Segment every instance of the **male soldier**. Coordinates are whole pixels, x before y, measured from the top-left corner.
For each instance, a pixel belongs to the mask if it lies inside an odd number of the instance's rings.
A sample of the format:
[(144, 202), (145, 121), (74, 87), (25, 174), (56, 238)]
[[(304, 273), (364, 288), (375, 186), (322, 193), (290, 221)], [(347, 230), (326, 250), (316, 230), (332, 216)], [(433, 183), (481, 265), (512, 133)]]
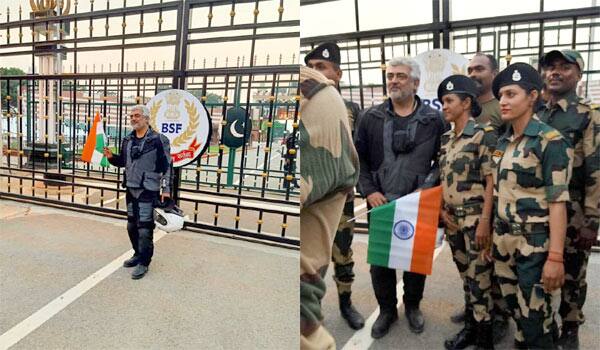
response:
[(599, 207), (600, 199), (600, 110), (586, 103), (576, 94), (576, 87), (582, 76), (584, 62), (579, 52), (572, 50), (554, 50), (543, 56), (540, 61), (546, 80), (546, 89), (549, 99), (546, 105), (539, 113), (541, 120), (560, 131), (574, 149), (573, 175), (569, 187), (571, 201), (567, 203), (568, 223), (564, 254), (565, 282), (562, 288), (561, 301), (559, 312), (562, 319), (562, 331), (559, 342), (564, 349), (578, 349), (578, 328), (585, 320), (582, 310), (587, 293), (586, 270), (591, 247), (597, 239), (600, 213)]
[(476, 121), (480, 124), (489, 123), (498, 133), (503, 125), (500, 115), (500, 109), (498, 100), (494, 96), (492, 92), (492, 84), (493, 80), (498, 73), (498, 65), (497, 61), (493, 55), (480, 53), (476, 53), (469, 62), (467, 70), (469, 76), (477, 84), (479, 96), (478, 101), (482, 108), (482, 111), (479, 116), (475, 116)]
[[(487, 123), (494, 128), (498, 136), (504, 132), (505, 128), (501, 116), (499, 102), (494, 96), (492, 90), (492, 83), (499, 71), (498, 63), (493, 55), (480, 53), (476, 53), (469, 62), (467, 70), (469, 77), (474, 80), (478, 88), (479, 95), (477, 99), (482, 108), (482, 112), (475, 118), (478, 123), (482, 124)], [(492, 273), (492, 279), (491, 296), (494, 301), (493, 320), (493, 326), (494, 344), (498, 343), (507, 333), (508, 325), (508, 314), (506, 302), (502, 296), (497, 278)], [(462, 310), (451, 317), (451, 319), (454, 323), (462, 323), (464, 319), (464, 311)]]
[[(389, 61), (386, 69), (387, 87), (389, 98), (383, 103), (367, 110), (361, 118), (355, 137), (355, 144), (360, 160), (360, 189), (370, 208), (379, 206), (420, 189), (433, 186), (439, 178), (439, 169), (436, 162), (432, 167), (432, 161), (436, 161), (440, 146), (440, 137), (448, 129), (439, 112), (422, 103), (416, 93), (420, 78), (419, 64), (411, 58), (394, 58)], [(371, 274), (374, 291), (380, 307), (380, 313), (372, 328), (371, 334), (373, 338), (380, 338), (387, 334), (391, 325), (397, 320), (396, 271), (385, 267), (371, 265)], [(405, 314), (412, 332), (419, 333), (424, 330), (424, 321), (419, 305), (422, 298), (426, 275), (409, 272), (403, 272)]]
[(113, 166), (125, 167), (123, 186), (127, 188), (126, 196), (127, 210), (127, 229), (134, 253), (133, 257), (124, 262), (124, 267), (136, 267), (132, 273), (132, 279), (140, 279), (146, 274), (153, 255), (153, 231), (155, 227), (153, 216), (153, 210), (159, 199), (159, 194), (162, 202), (165, 198), (170, 198), (172, 176), (171, 166), (170, 145), (167, 137), (154, 131), (149, 125), (149, 112), (147, 107), (143, 105), (138, 105), (132, 108), (130, 115), (130, 125), (134, 130), (123, 139), (121, 146), (121, 154), (113, 154), (108, 148), (104, 148), (104, 154)]
[(326, 286), (323, 280), (331, 258), (331, 248), (333, 241), (333, 233), (338, 224), (347, 195), (351, 192), (358, 179), (358, 157), (353, 146), (346, 114), (346, 109), (340, 96), (329, 80), (315, 70), (301, 66), (300, 71), (300, 89), (303, 98), (300, 105), (301, 118), (299, 130), (301, 169), (300, 226), (301, 252), (300, 263), (300, 311), (301, 349), (335, 349), (335, 341), (327, 331), (322, 327), (321, 300), (325, 293)]
[[(348, 220), (354, 217), (354, 194), (352, 191), (348, 196), (335, 236), (332, 254), (332, 260), (334, 264), (334, 280), (337, 286), (341, 314), (352, 329), (361, 329), (364, 325), (364, 318), (354, 307), (351, 302), (351, 287), (354, 280), (354, 275), (353, 270), (354, 262), (352, 258), (353, 252), (351, 248), (354, 226), (354, 222), (348, 222)], [(336, 43), (323, 43), (315, 48), (306, 55), (304, 60), (307, 66), (320, 72), (327, 78), (333, 81), (339, 91), (339, 84), (342, 74), (340, 67), (340, 50)], [(350, 101), (344, 100), (347, 111), (348, 120), (353, 136), (355, 124), (358, 117), (359, 109), (358, 104)]]

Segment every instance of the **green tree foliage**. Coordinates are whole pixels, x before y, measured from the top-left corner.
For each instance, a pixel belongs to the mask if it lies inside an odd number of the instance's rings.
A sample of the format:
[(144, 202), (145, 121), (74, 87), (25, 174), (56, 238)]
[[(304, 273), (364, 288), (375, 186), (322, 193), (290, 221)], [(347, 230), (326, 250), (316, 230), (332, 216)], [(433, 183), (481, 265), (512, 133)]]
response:
[[(18, 87), (18, 81), (11, 81), (10, 86), (7, 93), (7, 80), (0, 80), (0, 95), (2, 103), (2, 109), (6, 109), (6, 98), (7, 94), (11, 96), (10, 105), (14, 107), (18, 106), (17, 105)], [(6, 76), (25, 75), (25, 72), (18, 68), (10, 67), (6, 68), (4, 67), (0, 67), (0, 76)]]

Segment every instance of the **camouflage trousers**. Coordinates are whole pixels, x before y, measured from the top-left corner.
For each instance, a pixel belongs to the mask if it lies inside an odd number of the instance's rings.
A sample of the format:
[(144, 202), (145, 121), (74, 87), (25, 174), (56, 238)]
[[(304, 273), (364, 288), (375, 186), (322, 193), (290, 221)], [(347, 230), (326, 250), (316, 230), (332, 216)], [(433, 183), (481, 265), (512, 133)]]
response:
[(494, 232), (493, 243), (494, 268), (504, 297), (511, 315), (515, 321), (517, 328), (515, 339), (520, 342), (526, 344), (528, 348), (542, 349), (554, 347), (554, 342), (558, 329), (555, 321), (556, 305), (559, 297), (560, 289), (546, 294), (541, 283), (542, 270), (547, 258), (549, 242), (549, 232), (535, 232), (526, 231), (526, 234), (513, 234), (496, 228)]
[(585, 320), (582, 310), (586, 298), (587, 290), (586, 274), (587, 270), (587, 265), (589, 258), (590, 250), (583, 250), (575, 247), (574, 242), (578, 235), (580, 230), (583, 225), (584, 218), (582, 206), (576, 201), (567, 202), (568, 223), (565, 243), (564, 256), (565, 282), (562, 288), (561, 300), (559, 312), (563, 322), (575, 322), (582, 324)]
[(459, 225), (459, 231), (453, 231), (446, 229), (446, 238), (451, 248), (453, 260), (457, 267), (461, 278), (463, 282), (463, 287), (467, 312), (473, 312), (474, 319), (478, 322), (487, 321), (491, 320), (491, 313), (493, 306), (493, 302), (491, 293), (492, 287), (491, 281), (493, 269), (493, 264), (480, 257), (480, 250), (475, 247), (475, 232), (478, 222), (478, 216), (474, 215), (468, 215), (462, 218), (454, 217), (454, 221)]
[(326, 285), (323, 279), (330, 261), (333, 241), (333, 234), (337, 227), (347, 195), (340, 193), (335, 193), (307, 207), (302, 208), (300, 212), (300, 222), (301, 228), (300, 237), (301, 241), (300, 254), (300, 313), (301, 349), (335, 349), (335, 342), (333, 338), (321, 324), (323, 317), (321, 309), (321, 301), (326, 291)]
[(334, 273), (333, 278), (337, 286), (338, 294), (351, 293), (351, 287), (355, 276), (353, 270), (354, 262), (352, 257), (353, 253), (351, 246), (353, 238), (354, 225), (354, 221), (348, 223), (348, 220), (354, 217), (354, 203), (353, 198), (346, 202), (344, 206), (342, 215), (339, 222), (335, 236), (332, 249), (332, 260), (334, 264)]
[(502, 295), (499, 282), (496, 274), (492, 271), (491, 282), (492, 286), (491, 287), (491, 295), (493, 302), (493, 311), (492, 315), (495, 320), (506, 320), (510, 317), (510, 313), (506, 302)]

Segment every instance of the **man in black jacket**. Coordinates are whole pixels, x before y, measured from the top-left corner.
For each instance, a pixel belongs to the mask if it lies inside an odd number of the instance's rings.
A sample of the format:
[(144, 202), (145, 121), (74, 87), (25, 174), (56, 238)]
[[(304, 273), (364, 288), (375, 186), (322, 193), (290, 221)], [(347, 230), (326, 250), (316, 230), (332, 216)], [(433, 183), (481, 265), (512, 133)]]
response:
[[(439, 180), (437, 161), (441, 135), (449, 129), (439, 112), (422, 103), (416, 93), (419, 84), (420, 72), (418, 64), (411, 58), (394, 58), (389, 61), (386, 69), (387, 87), (389, 98), (383, 103), (367, 110), (361, 118), (355, 137), (355, 144), (360, 160), (360, 175), (359, 182), (362, 195), (366, 198), (369, 209), (379, 206), (420, 189), (434, 186)], [(380, 338), (387, 334), (392, 323), (397, 320), (396, 271), (385, 267), (371, 265), (371, 274), (374, 291), (380, 307), (380, 313), (372, 328), (372, 338)], [(425, 275), (405, 271), (403, 275), (404, 289), (403, 302), (410, 329), (415, 333), (421, 333), (424, 328), (424, 319), (419, 307), (423, 294)]]
[(153, 231), (155, 227), (153, 216), (153, 210), (159, 199), (163, 200), (170, 197), (172, 178), (172, 163), (170, 153), (170, 145), (167, 137), (154, 131), (149, 125), (149, 112), (147, 107), (143, 105), (137, 105), (131, 110), (130, 121), (133, 131), (122, 140), (121, 153), (117, 155), (113, 154), (108, 148), (104, 148), (104, 154), (113, 166), (125, 167), (125, 171), (123, 184), (127, 189), (126, 195), (127, 211), (127, 230), (134, 252), (134, 256), (124, 262), (124, 267), (135, 267), (132, 275), (132, 279), (140, 279), (146, 274), (154, 252), (153, 239)]

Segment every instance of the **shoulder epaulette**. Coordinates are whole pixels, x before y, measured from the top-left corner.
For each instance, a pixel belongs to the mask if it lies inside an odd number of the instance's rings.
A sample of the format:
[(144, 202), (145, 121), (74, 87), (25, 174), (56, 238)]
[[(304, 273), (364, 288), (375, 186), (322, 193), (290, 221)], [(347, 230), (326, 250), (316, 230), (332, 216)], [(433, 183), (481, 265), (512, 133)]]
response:
[(545, 138), (550, 140), (555, 139), (555, 138), (560, 136), (560, 132), (554, 129), (552, 130), (551, 130), (544, 132), (544, 136)]

